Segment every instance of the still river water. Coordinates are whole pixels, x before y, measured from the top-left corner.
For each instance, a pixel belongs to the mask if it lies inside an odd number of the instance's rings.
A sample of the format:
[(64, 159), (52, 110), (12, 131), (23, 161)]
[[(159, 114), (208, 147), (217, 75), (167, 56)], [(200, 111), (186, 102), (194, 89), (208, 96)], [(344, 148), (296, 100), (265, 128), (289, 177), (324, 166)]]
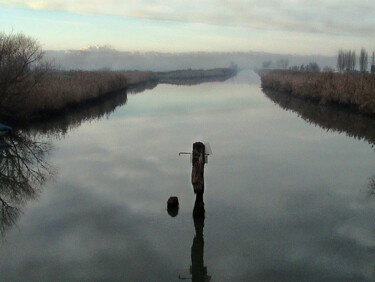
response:
[[(224, 82), (211, 82), (188, 86), (162, 84), (140, 93), (122, 96), (60, 120), (38, 125), (20, 133), (21, 137), (13, 143), (10, 152), (14, 160), (0, 177), (2, 188), (1, 197), (2, 202), (0, 256), (0, 281), (126, 280), (133, 281), (177, 281), (181, 278), (208, 279), (212, 281), (242, 281), (375, 280), (375, 197), (371, 196), (371, 178), (375, 173), (375, 152), (371, 145), (375, 142), (375, 120), (340, 110), (317, 105), (283, 95), (262, 92), (259, 79), (253, 72), (245, 71)], [(192, 215), (194, 196), (190, 182), (191, 166), (188, 156), (178, 156), (179, 151), (190, 151), (194, 141), (209, 141), (213, 152), (205, 169), (205, 202), (206, 216), (204, 222), (194, 222)], [(179, 196), (180, 206), (178, 217), (169, 217), (166, 208), (166, 201), (172, 195)]]

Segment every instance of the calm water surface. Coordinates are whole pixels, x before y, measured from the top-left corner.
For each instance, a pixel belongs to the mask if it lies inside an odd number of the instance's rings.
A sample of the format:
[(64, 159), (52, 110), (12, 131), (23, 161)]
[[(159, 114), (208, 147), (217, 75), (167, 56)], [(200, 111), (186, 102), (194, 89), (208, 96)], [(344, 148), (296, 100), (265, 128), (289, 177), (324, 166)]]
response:
[[(375, 280), (375, 197), (370, 196), (371, 177), (375, 174), (375, 154), (371, 145), (375, 135), (375, 122), (367, 118), (285, 97), (262, 92), (257, 76), (251, 72), (241, 72), (236, 78), (223, 82), (210, 82), (192, 86), (160, 85), (150, 90), (120, 98), (115, 111), (87, 112), (96, 118), (80, 116), (64, 121), (65, 125), (53, 130), (32, 131), (13, 144), (15, 159), (27, 161), (21, 169), (17, 161), (7, 166), (20, 168), (17, 177), (0, 180), (5, 189), (2, 193), (2, 239), (0, 243), (0, 276), (2, 281), (113, 280), (152, 281), (174, 281), (191, 277), (190, 270), (205, 266), (212, 281), (307, 280)], [(194, 197), (190, 181), (191, 165), (187, 156), (178, 156), (179, 151), (190, 151), (194, 141), (209, 141), (213, 152), (205, 169), (205, 199), (206, 217), (204, 222), (194, 222), (192, 216)], [(180, 198), (179, 216), (172, 218), (167, 214), (166, 201), (172, 194)]]

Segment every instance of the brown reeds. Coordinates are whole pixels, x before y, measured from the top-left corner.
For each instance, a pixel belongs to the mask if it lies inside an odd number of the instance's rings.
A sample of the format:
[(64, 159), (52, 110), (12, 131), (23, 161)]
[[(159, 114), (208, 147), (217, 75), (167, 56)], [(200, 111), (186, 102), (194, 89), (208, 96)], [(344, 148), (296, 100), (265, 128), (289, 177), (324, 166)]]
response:
[(322, 72), (303, 72), (284, 70), (267, 70), (259, 73), (261, 77), (262, 87), (266, 89), (270, 89), (312, 99), (317, 100), (321, 103), (336, 103), (354, 106), (361, 112), (371, 114), (375, 114), (375, 76), (368, 73), (344, 73)]
[(43, 112), (52, 112), (74, 104), (78, 104), (86, 101), (96, 99), (109, 93), (121, 90), (133, 85), (145, 83), (156, 78), (154, 74), (150, 72), (122, 71), (52, 71), (47, 75), (33, 88), (31, 92), (27, 92), (19, 94), (9, 101), (7, 105), (3, 105), (2, 114), (6, 116), (10, 116), (17, 119), (23, 119), (37, 114)]
[(157, 82), (169, 83), (179, 81), (194, 78), (200, 78), (200, 82), (210, 79), (220, 80), (222, 78), (227, 79), (236, 73), (230, 68), (222, 68), (224, 69), (200, 70), (192, 70), (161, 73), (142, 71), (61, 71), (51, 70), (29, 91), (24, 92), (20, 91), (5, 102), (2, 101), (0, 109), (0, 115), (8, 120), (23, 120), (40, 116), (46, 116), (57, 111), (92, 100), (94, 100), (110, 93), (119, 91), (123, 89), (135, 89), (152, 84), (154, 87)]

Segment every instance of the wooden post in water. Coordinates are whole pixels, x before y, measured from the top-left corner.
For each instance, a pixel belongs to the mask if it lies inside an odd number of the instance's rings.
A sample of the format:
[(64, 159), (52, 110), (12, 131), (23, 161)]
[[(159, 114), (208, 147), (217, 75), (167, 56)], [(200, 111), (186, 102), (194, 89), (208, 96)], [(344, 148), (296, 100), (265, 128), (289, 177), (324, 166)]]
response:
[[(193, 215), (195, 230), (196, 232), (191, 250), (191, 256), (192, 264), (190, 268), (191, 280), (193, 281), (210, 281), (212, 277), (207, 274), (207, 267), (204, 266), (204, 246), (203, 231), (205, 216), (205, 206), (203, 198), (204, 190), (204, 167), (206, 159), (205, 146), (202, 142), (197, 142), (193, 144), (192, 159), (192, 173), (191, 180), (196, 197), (193, 211)], [(179, 280), (185, 280), (190, 279), (182, 277), (179, 275)], [(179, 154), (190, 154), (183, 152)], [(210, 151), (209, 146), (207, 151)]]
[(194, 191), (195, 194), (199, 194), (203, 195), (204, 191), (204, 176), (205, 154), (205, 145), (201, 142), (197, 142), (193, 144), (192, 161), (192, 175), (191, 179)]

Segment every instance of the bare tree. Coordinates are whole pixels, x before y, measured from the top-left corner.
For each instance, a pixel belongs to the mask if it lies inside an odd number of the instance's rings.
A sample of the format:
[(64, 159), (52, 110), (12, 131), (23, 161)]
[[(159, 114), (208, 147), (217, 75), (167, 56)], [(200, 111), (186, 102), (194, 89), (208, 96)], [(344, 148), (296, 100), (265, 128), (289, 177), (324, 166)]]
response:
[(16, 102), (20, 97), (24, 98), (35, 86), (49, 69), (49, 65), (42, 60), (44, 54), (40, 45), (35, 39), (26, 36), (21, 33), (17, 34), (8, 34), (0, 33), (0, 107), (6, 105), (11, 101)]
[(368, 68), (368, 53), (363, 47), (360, 52), (359, 61), (360, 71), (362, 72), (366, 72)]
[(350, 61), (349, 68), (350, 66), (350, 71), (354, 71), (355, 70), (357, 61), (356, 60), (356, 54), (354, 50), (350, 51), (349, 50), (350, 57)]
[(375, 50), (374, 52), (373, 50), (372, 55), (371, 65), (375, 65)]
[(340, 49), (338, 54), (337, 63), (337, 69), (341, 72), (345, 71), (348, 72), (354, 71), (356, 66), (356, 54), (354, 50), (349, 50), (347, 51)]
[(345, 54), (344, 50), (340, 49), (338, 53), (337, 62), (337, 68), (339, 72), (343, 72), (345, 69)]
[(277, 61), (277, 67), (280, 69), (287, 69), (287, 68), (289, 64), (289, 60), (287, 59), (281, 59)]

